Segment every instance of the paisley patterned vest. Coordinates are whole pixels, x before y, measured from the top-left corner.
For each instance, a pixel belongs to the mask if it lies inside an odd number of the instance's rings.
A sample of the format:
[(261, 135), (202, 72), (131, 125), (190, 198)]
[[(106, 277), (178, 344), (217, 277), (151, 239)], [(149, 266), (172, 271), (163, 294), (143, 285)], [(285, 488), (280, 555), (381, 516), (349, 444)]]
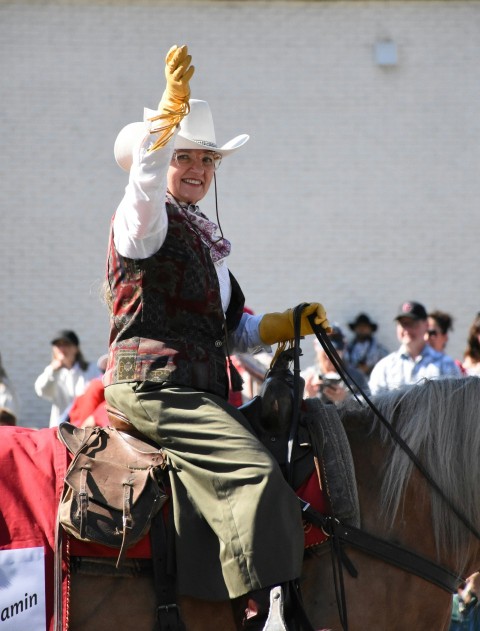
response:
[(177, 206), (171, 204), (166, 205), (169, 222), (167, 236), (161, 248), (149, 258), (136, 260), (123, 257), (116, 251), (111, 230), (107, 267), (107, 277), (112, 301), (108, 364), (104, 379), (105, 386), (124, 381), (151, 381), (184, 386), (211, 392), (224, 397), (228, 396), (228, 380), (226, 368), (225, 321), (229, 331), (237, 327), (243, 311), (244, 297), (238, 284), (231, 274), (232, 295), (225, 319), (222, 307), (218, 278), (208, 248)]

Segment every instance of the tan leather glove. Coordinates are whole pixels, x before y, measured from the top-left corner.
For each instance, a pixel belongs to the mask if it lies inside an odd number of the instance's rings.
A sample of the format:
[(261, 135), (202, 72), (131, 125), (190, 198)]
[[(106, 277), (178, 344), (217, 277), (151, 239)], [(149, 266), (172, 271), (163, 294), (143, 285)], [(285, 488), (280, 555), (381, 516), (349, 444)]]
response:
[[(259, 332), (261, 340), (266, 344), (273, 344), (290, 340), (294, 338), (293, 309), (289, 309), (282, 313), (275, 313), (265, 314), (261, 320), (259, 326)], [(315, 324), (319, 325), (329, 333), (331, 330), (330, 324), (327, 318), (325, 308), (319, 303), (310, 303), (304, 309), (301, 316), (300, 335), (303, 336), (314, 333), (307, 318), (309, 315), (316, 314), (315, 320)]]
[(168, 52), (165, 59), (165, 66), (166, 88), (158, 105), (159, 115), (148, 120), (159, 123), (152, 126), (151, 133), (159, 133), (159, 137), (151, 149), (153, 151), (167, 144), (174, 132), (175, 128), (189, 111), (190, 86), (189, 82), (194, 73), (194, 66), (191, 66), (191, 56), (186, 45), (178, 47), (174, 44)]
[(184, 104), (188, 104), (190, 93), (190, 89), (189, 82), (194, 73), (194, 66), (190, 66), (192, 58), (188, 53), (188, 47), (185, 45), (178, 47), (174, 44), (167, 54), (165, 61), (165, 74), (167, 85), (158, 108), (160, 110), (164, 109), (177, 112), (181, 111)]

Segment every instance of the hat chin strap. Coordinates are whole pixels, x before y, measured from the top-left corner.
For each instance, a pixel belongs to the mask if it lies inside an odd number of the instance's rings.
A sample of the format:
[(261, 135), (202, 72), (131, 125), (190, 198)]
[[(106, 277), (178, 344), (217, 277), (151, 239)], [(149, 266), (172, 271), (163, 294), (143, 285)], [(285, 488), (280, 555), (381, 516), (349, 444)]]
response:
[(224, 238), (223, 231), (221, 225), (219, 216), (218, 203), (217, 186), (216, 175), (215, 170), (213, 174), (214, 185), (215, 205), (216, 215), (216, 219), (217, 223), (220, 233), (221, 237), (217, 240), (219, 241)]

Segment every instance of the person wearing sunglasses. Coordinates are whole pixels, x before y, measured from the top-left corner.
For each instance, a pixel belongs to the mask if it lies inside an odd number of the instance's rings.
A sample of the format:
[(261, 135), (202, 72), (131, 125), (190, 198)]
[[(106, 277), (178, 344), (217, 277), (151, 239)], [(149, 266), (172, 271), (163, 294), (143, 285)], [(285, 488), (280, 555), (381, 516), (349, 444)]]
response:
[[(292, 308), (282, 313), (255, 315), (244, 312), (244, 296), (227, 263), (231, 245), (220, 229), (216, 194), (217, 222), (213, 222), (197, 207), (213, 183), (216, 190), (216, 173), (222, 161), (244, 146), (250, 137), (244, 133), (221, 145), (217, 145), (211, 111), (208, 102), (190, 98), (189, 84), (194, 72), (187, 46), (173, 46), (165, 59), (166, 88), (157, 110), (146, 110), (143, 122), (128, 124), (117, 137), (114, 150), (117, 163), (130, 174), (125, 193), (113, 218), (108, 251), (106, 294), (111, 313), (109, 358), (104, 379), (106, 404), (122, 412), (138, 430), (160, 445), (168, 458), (175, 526), (179, 603), (187, 630), (219, 629), (233, 631), (238, 628), (232, 600), (243, 599), (246, 608), (244, 628), (262, 629), (267, 616), (271, 589), (298, 578), (302, 567), (304, 540), (300, 504), (275, 461), (252, 432), (242, 413), (227, 402), (229, 388), (227, 363), (233, 376), (230, 353), (261, 350), (294, 337)], [(313, 333), (307, 316), (313, 316), (317, 325), (330, 330), (323, 305), (311, 302), (302, 313), (301, 336)], [(232, 376), (233, 389), (241, 387)]]
[(425, 338), (432, 348), (439, 352), (444, 352), (449, 339), (449, 331), (453, 329), (453, 319), (451, 315), (443, 311), (437, 310), (428, 313), (428, 329)]
[[(449, 313), (439, 310), (434, 310), (428, 314), (428, 329), (425, 336), (426, 342), (437, 352), (446, 354), (445, 351), (449, 338), (449, 331), (453, 330), (453, 318)], [(455, 359), (452, 359), (459, 369), (462, 374), (466, 374), (461, 362)]]

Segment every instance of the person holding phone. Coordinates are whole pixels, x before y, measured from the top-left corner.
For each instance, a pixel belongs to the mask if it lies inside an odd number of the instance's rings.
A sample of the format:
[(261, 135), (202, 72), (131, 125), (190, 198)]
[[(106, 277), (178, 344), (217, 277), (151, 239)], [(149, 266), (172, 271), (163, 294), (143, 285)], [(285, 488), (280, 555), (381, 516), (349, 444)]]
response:
[[(314, 344), (316, 356), (314, 365), (307, 368), (301, 374), (305, 381), (305, 396), (309, 398), (318, 397), (325, 403), (332, 403), (338, 405), (345, 401), (348, 398), (353, 396), (351, 392), (344, 383), (333, 364), (316, 338)], [(332, 327), (332, 331), (329, 336), (331, 342), (341, 359), (343, 359), (346, 345), (346, 340), (343, 331), (339, 326), (334, 324)], [(346, 363), (345, 366), (348, 372), (365, 393), (369, 395), (368, 383), (364, 374), (355, 368)]]
[(64, 420), (63, 415), (68, 409), (76, 396), (83, 394), (90, 381), (100, 376), (101, 372), (96, 363), (86, 361), (81, 350), (79, 338), (73, 330), (60, 330), (51, 339), (51, 360), (36, 380), (34, 386), (37, 396), (51, 402), (50, 427), (58, 426)]

